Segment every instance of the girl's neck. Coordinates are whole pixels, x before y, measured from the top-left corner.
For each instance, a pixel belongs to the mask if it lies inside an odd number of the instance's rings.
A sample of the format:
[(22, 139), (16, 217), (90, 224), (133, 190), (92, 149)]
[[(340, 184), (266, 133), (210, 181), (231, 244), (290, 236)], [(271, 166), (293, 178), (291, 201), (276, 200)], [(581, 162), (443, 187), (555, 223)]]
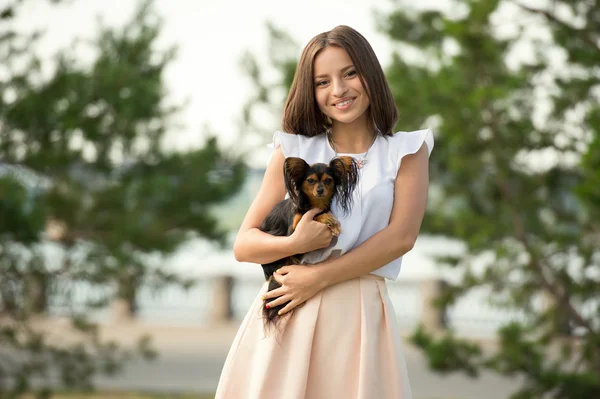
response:
[(338, 153), (352, 153), (357, 154), (366, 152), (372, 143), (375, 132), (375, 128), (373, 123), (370, 118), (362, 117), (350, 123), (342, 123), (334, 121), (330, 131), (331, 138), (334, 142), (336, 149)]

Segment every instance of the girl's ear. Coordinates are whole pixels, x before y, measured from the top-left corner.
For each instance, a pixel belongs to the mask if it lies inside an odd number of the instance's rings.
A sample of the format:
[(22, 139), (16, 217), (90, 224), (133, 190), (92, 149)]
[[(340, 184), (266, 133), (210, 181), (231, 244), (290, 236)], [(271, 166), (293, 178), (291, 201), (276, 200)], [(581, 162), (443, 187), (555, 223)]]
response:
[(287, 157), (284, 162), (284, 177), (286, 189), (288, 192), (293, 202), (297, 204), (298, 200), (299, 191), (309, 166), (303, 159), (295, 157)]

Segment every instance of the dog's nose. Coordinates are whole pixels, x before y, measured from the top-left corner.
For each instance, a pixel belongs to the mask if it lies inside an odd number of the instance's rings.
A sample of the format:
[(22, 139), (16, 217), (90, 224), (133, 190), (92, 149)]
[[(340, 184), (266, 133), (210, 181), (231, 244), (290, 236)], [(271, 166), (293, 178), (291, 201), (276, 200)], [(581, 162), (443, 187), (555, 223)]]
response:
[(318, 187), (317, 190), (317, 194), (322, 195), (324, 192), (324, 188), (320, 187)]

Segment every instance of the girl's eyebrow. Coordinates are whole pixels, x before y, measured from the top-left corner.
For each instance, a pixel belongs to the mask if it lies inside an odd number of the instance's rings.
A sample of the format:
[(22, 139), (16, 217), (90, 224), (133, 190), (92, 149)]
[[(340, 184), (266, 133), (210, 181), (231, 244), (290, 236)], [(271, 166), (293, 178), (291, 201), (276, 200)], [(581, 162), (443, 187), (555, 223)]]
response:
[[(355, 66), (351, 64), (341, 69), (340, 72), (342, 72), (342, 73), (351, 68)], [(329, 75), (323, 74), (321, 75), (315, 76), (315, 79), (327, 77)]]

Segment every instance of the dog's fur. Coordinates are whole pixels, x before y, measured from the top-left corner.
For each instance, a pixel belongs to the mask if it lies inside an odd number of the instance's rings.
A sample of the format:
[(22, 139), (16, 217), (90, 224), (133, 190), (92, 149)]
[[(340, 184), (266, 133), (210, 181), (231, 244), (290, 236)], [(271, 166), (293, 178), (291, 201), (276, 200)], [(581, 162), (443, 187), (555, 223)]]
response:
[[(330, 211), (331, 201), (336, 196), (344, 213), (348, 213), (352, 202), (352, 196), (358, 180), (358, 170), (356, 162), (351, 156), (341, 156), (331, 160), (329, 164), (319, 163), (308, 165), (302, 158), (288, 157), (284, 163), (284, 177), (286, 189), (290, 197), (279, 202), (267, 216), (261, 226), (260, 230), (276, 236), (288, 236), (293, 233), (304, 213), (313, 208), (323, 209), (320, 213), (315, 216), (315, 220), (328, 225), (335, 237), (341, 233), (340, 223)], [(285, 265), (300, 264), (303, 254), (298, 254), (262, 265), (265, 278), (269, 283), (268, 292), (281, 286), (272, 276), (275, 271)], [(265, 305), (277, 298), (270, 298), (263, 301), (263, 311), (265, 328), (276, 327), (280, 317), (277, 312), (284, 308), (288, 303), (267, 309)]]

